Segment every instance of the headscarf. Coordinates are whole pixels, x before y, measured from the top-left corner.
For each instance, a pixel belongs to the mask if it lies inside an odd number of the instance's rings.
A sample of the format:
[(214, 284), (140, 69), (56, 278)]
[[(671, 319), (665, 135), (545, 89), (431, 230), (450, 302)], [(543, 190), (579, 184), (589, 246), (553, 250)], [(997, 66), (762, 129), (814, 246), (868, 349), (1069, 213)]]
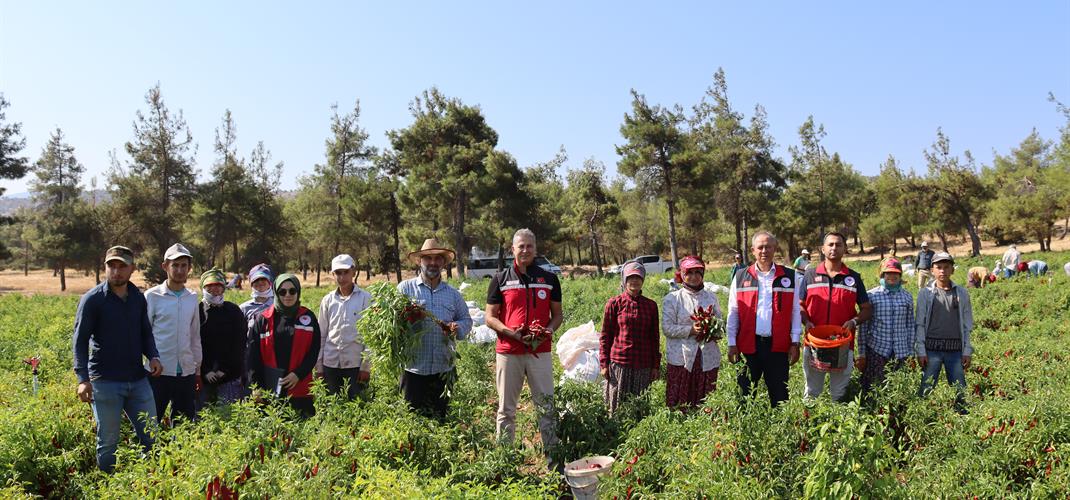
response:
[(206, 288), (208, 285), (215, 284), (226, 285), (226, 277), (222, 270), (216, 268), (212, 268), (202, 274), (200, 278), (200, 284), (202, 292), (202, 300), (206, 305), (213, 306), (220, 306), (224, 301), (224, 295), (214, 296), (209, 294)]
[(645, 280), (646, 271), (645, 268), (640, 262), (630, 261), (625, 264), (621, 273), (621, 292), (625, 291), (627, 278), (631, 276), (636, 275)]
[(251, 298), (255, 300), (258, 299), (270, 299), (274, 297), (274, 288), (270, 287), (264, 292), (257, 291), (251, 284), (258, 279), (263, 278), (267, 279), (269, 283), (274, 283), (274, 279), (271, 268), (266, 263), (261, 263), (252, 267), (249, 272), (249, 280), (251, 291)]
[(705, 265), (702, 260), (695, 256), (687, 256), (680, 260), (679, 266), (683, 285), (694, 293), (704, 289), (704, 284), (696, 288), (690, 285), (686, 281), (686, 276), (689, 270), (698, 269), (704, 274), (705, 270)]
[[(274, 308), (280, 313), (290, 318), (296, 317), (300, 304), (301, 288), (299, 280), (295, 274), (285, 273), (277, 277), (274, 284), (274, 289), (276, 293), (276, 297), (274, 303)], [(282, 304), (281, 299), (278, 295), (278, 291), (281, 287), (287, 281), (291, 282), (294, 286), (297, 292), (297, 299), (293, 306), (287, 307)]]

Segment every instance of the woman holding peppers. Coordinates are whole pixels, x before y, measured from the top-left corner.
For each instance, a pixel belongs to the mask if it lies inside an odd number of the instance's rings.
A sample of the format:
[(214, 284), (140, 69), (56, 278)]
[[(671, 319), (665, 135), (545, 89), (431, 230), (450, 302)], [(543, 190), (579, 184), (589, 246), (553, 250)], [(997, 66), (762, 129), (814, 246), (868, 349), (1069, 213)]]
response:
[(721, 361), (721, 353), (717, 342), (723, 335), (724, 330), (721, 311), (716, 295), (704, 287), (705, 264), (697, 257), (689, 256), (682, 259), (679, 266), (683, 281), (683, 287), (666, 295), (663, 301), (662, 331), (666, 338), (666, 353), (668, 366), (666, 373), (666, 404), (671, 407), (696, 407), (716, 386), (717, 376)]

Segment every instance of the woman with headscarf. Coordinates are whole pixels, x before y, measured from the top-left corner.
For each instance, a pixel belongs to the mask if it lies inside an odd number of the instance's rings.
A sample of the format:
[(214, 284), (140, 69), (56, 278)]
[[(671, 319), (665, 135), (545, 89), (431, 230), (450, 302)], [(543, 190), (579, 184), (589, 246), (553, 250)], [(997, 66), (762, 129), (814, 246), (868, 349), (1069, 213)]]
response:
[(599, 355), (601, 374), (605, 381), (604, 391), (605, 401), (610, 414), (615, 411), (624, 397), (641, 394), (660, 374), (660, 339), (658, 329), (658, 308), (657, 303), (641, 294), (645, 277), (644, 265), (633, 261), (625, 264), (622, 271), (621, 294), (610, 299), (604, 309)]
[(221, 270), (214, 268), (202, 274), (200, 279), (202, 295), (201, 307), (199, 312), (202, 355), (202, 389), (197, 399), (198, 409), (208, 403), (220, 400), (225, 403), (237, 401), (243, 396), (243, 389), (241, 375), (247, 331), (247, 320), (237, 305), (224, 299), (226, 277)]
[(295, 275), (286, 273), (279, 276), (274, 283), (275, 300), (273, 306), (254, 318), (248, 346), (248, 365), (252, 375), (252, 382), (261, 389), (274, 392), (278, 396), (288, 396), (290, 405), (304, 417), (311, 417), (314, 413), (313, 401), (309, 390), (315, 365), (319, 354), (321, 333), (318, 322), (312, 311), (300, 305), (300, 283)]
[(248, 354), (244, 347), (255, 341), (252, 330), (254, 319), (263, 312), (273, 307), (274, 301), (274, 276), (270, 267), (265, 262), (254, 266), (249, 270), (248, 277), (250, 284), (251, 296), (250, 300), (244, 302), (238, 306), (246, 319), (247, 325), (247, 335), (243, 347), (242, 360), (243, 364), (241, 378), (243, 389), (243, 398), (251, 393), (249, 389), (250, 382), (249, 369), (247, 364)]
[(666, 374), (666, 400), (669, 407), (694, 407), (699, 405), (708, 393), (712, 392), (716, 387), (717, 376), (721, 360), (721, 353), (716, 340), (699, 344), (697, 337), (701, 332), (701, 326), (690, 318), (701, 308), (705, 309), (712, 306), (715, 317), (723, 318), (717, 297), (713, 292), (705, 289), (704, 282), (705, 264), (697, 257), (689, 256), (681, 259), (679, 267), (683, 282), (682, 288), (669, 293), (663, 300), (662, 331), (666, 338), (667, 369)]

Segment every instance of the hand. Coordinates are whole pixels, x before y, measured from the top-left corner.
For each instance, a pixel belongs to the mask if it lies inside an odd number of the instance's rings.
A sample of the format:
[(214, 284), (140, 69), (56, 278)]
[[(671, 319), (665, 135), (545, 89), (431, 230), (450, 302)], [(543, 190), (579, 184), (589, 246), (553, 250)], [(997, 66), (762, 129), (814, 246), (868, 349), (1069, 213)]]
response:
[(162, 373), (163, 369), (162, 364), (158, 358), (153, 358), (150, 362), (150, 376), (155, 377), (159, 377)]
[(599, 374), (600, 372), (600, 376), (604, 379), (606, 379), (608, 371), (607, 368), (601, 368)]
[(80, 401), (84, 402), (89, 403), (93, 402), (93, 389), (91, 383), (87, 381), (88, 382), (82, 382), (78, 384), (76, 392), (78, 397)]
[(370, 371), (358, 371), (357, 381), (363, 383), (368, 383), (370, 379)]
[(864, 370), (865, 368), (866, 362), (866, 358), (863, 356), (859, 356), (854, 359), (854, 365), (855, 369), (860, 370)]
[(729, 349), (728, 358), (731, 363), (738, 363), (740, 360), (740, 354), (738, 346), (730, 346)]
[(696, 337), (702, 334), (702, 327), (698, 322), (694, 323), (689, 333), (690, 336), (692, 336)]
[(789, 361), (789, 365), (793, 365), (798, 362), (800, 355), (800, 349), (798, 344), (792, 344), (789, 348), (788, 355)]
[(970, 366), (972, 360), (972, 356), (970, 355), (964, 355), (961, 359), (962, 365), (964, 369), (968, 369)]
[(816, 326), (813, 322), (808, 319), (805, 322), (805, 329), (808, 330), (815, 328)]
[(919, 356), (921, 357), (917, 357), (917, 361), (920, 367), (924, 370), (928, 363), (928, 359), (927, 356)]
[(291, 372), (284, 377), (280, 381), (284, 389), (289, 390), (293, 388), (299, 381), (299, 379), (295, 373)]
[(209, 383), (215, 383), (219, 375), (216, 374), (219, 372), (209, 372), (204, 376), (204, 380), (205, 380)]
[(843, 328), (852, 332), (853, 333), (857, 327), (857, 323), (854, 319), (850, 319), (842, 325), (842, 329)]
[(448, 335), (452, 338), (456, 338), (459, 330), (459, 324), (456, 322), (452, 322), (447, 325), (448, 329)]
[(656, 380), (660, 379), (660, 368), (656, 367), (651, 369), (651, 378), (652, 380)]
[(203, 389), (203, 384), (201, 375), (195, 375), (194, 386), (194, 390), (195, 392), (199, 392)]

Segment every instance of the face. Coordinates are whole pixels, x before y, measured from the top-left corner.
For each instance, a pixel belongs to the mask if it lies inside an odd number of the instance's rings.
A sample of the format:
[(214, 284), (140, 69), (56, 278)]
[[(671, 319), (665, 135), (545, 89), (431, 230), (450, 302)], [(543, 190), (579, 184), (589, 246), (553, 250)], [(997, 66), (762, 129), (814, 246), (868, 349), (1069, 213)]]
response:
[(258, 292), (263, 293), (267, 291), (271, 288), (271, 284), (267, 278), (262, 277), (257, 279), (252, 283), (252, 287)]
[(214, 284), (209, 284), (205, 286), (205, 290), (209, 295), (218, 297), (223, 295), (225, 289), (223, 285), (218, 283), (212, 283)]
[(530, 265), (534, 260), (537, 251), (534, 239), (529, 237), (521, 236), (513, 240), (512, 249), (517, 263), (521, 264), (525, 266)]
[(291, 307), (295, 305), (297, 301), (296, 289), (291, 282), (287, 281), (278, 290), (278, 295), (284, 307)]
[(129, 281), (129, 279), (133, 271), (133, 266), (119, 260), (111, 260), (106, 263), (107, 270), (106, 275), (110, 286), (117, 287), (125, 286)]
[(837, 235), (827, 235), (823, 245), (823, 252), (827, 259), (833, 261), (841, 260), (846, 251), (845, 241)]
[(703, 285), (704, 281), (704, 273), (702, 269), (695, 268), (693, 269), (689, 269), (684, 276), (685, 283), (693, 287), (698, 287)]
[(895, 286), (899, 284), (901, 280), (901, 274), (897, 273), (889, 272), (885, 272), (882, 276), (886, 284), (890, 286)]
[(734, 259), (737, 264), (742, 263), (742, 257), (738, 255), (737, 254), (734, 258)]
[(949, 261), (942, 261), (933, 265), (933, 274), (937, 281), (948, 282), (954, 271), (954, 265)]
[(420, 257), (420, 263), (421, 273), (425, 279), (432, 280), (438, 278), (440, 275), (446, 259), (441, 255), (436, 254), (434, 255), (425, 255)]
[(636, 275), (632, 275), (627, 278), (625, 282), (625, 289), (629, 294), (634, 295), (638, 295), (642, 290), (644, 279), (643, 277)]
[(341, 269), (333, 271), (333, 275), (337, 285), (340, 287), (344, 287), (352, 284), (355, 276), (355, 271), (352, 267), (348, 269)]
[(752, 248), (752, 251), (756, 261), (764, 267), (771, 265), (775, 254), (777, 250), (777, 245), (776, 241), (767, 235), (762, 234), (755, 238)]
[(161, 266), (166, 273), (169, 281), (175, 284), (185, 284), (187, 280), (191, 267), (191, 260), (187, 257), (181, 257), (176, 259), (164, 262)]

